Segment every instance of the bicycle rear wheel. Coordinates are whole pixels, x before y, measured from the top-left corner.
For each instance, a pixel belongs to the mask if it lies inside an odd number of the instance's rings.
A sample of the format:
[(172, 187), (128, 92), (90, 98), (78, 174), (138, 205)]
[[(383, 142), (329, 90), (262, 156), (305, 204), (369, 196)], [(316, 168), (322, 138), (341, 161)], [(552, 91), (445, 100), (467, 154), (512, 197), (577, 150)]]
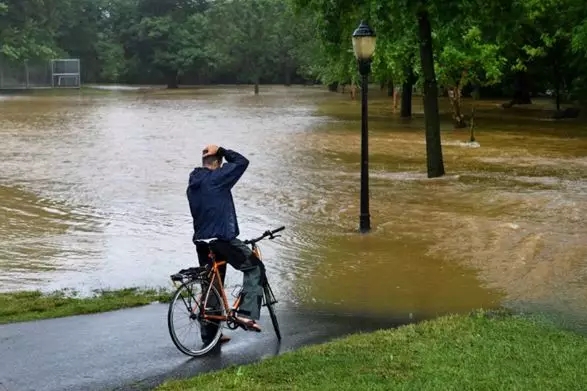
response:
[(281, 334), (277, 318), (275, 312), (274, 305), (277, 301), (268, 282), (266, 282), (263, 288), (264, 292), (265, 305), (268, 309), (274, 330), (278, 340), (281, 341)]
[(203, 289), (200, 281), (188, 281), (180, 286), (176, 291), (170, 303), (168, 313), (168, 327), (171, 338), (176, 347), (183, 353), (189, 356), (195, 357), (204, 355), (214, 348), (220, 339), (222, 332), (222, 321), (205, 320), (200, 317), (204, 307), (206, 315), (213, 315), (226, 316), (226, 310), (220, 295), (215, 286), (211, 287), (207, 300), (203, 298), (207, 290), (207, 285)]

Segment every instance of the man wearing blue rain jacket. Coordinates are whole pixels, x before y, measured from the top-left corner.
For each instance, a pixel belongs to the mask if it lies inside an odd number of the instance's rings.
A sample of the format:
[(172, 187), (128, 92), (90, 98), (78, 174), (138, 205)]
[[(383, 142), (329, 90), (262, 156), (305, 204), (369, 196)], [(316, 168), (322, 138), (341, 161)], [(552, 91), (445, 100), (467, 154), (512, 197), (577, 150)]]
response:
[[(194, 227), (193, 241), (196, 247), (200, 264), (209, 263), (208, 254), (210, 247), (219, 259), (225, 260), (236, 269), (243, 272), (243, 287), (241, 295), (241, 303), (237, 311), (238, 316), (236, 320), (252, 330), (261, 331), (260, 327), (255, 321), (259, 319), (263, 292), (262, 281), (264, 274), (264, 267), (262, 263), (252, 252), (250, 248), (237, 238), (240, 233), (231, 190), (244, 173), (249, 164), (249, 160), (235, 151), (214, 145), (209, 145), (203, 150), (202, 167), (197, 167), (190, 173), (187, 194)], [(202, 327), (202, 338), (213, 337), (215, 333), (215, 329), (208, 327)], [(225, 265), (221, 270), (221, 276), (224, 283)], [(220, 342), (227, 342), (230, 338), (223, 336)], [(223, 157), (227, 162), (222, 164)]]

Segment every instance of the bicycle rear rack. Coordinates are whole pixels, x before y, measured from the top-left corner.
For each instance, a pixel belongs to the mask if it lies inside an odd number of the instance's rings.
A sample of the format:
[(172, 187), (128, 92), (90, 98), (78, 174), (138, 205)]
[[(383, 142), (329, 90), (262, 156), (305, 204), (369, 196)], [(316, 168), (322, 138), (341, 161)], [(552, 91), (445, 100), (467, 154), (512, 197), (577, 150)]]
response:
[(200, 267), (194, 267), (180, 270), (179, 272), (170, 276), (171, 280), (174, 282), (178, 282), (182, 283), (186, 280), (190, 280), (203, 281), (207, 280), (210, 269), (205, 266)]

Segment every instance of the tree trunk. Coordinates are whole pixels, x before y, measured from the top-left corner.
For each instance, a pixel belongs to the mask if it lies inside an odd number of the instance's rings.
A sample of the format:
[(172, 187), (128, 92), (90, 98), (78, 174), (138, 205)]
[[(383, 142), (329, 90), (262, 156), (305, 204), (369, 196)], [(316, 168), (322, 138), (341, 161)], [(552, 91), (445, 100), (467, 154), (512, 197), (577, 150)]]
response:
[(259, 93), (259, 86), (260, 80), (259, 82), (259, 77), (257, 77), (259, 76), (255, 77), (254, 92), (255, 95), (258, 95)]
[(393, 80), (389, 80), (387, 84), (387, 96), (389, 97), (393, 97), (394, 95), (394, 85)]
[(474, 129), (475, 125), (474, 120), (475, 122), (476, 101), (475, 103), (474, 101), (471, 114), (470, 127), (470, 142), (472, 143), (476, 141), (474, 133)]
[(476, 141), (474, 132), (475, 126), (475, 118), (477, 101), (479, 100), (480, 96), (480, 86), (478, 85), (474, 85), (473, 93), (472, 94), (474, 99), (471, 113), (470, 124), (470, 142), (472, 143)]
[(431, 26), (427, 8), (425, 8), (426, 0), (422, 0), (420, 9), (417, 14), (421, 64), (424, 78), (424, 107), (426, 130), (427, 173), (428, 178), (442, 177), (445, 174), (440, 133), (440, 123), (438, 103), (438, 90), (434, 66)]
[(455, 128), (466, 128), (467, 124), (463, 115), (461, 111), (461, 89), (459, 83), (454, 87), (448, 87), (448, 94), (453, 110), (453, 119)]
[(350, 93), (351, 100), (355, 100), (356, 98), (356, 84), (353, 82), (351, 82)]
[(176, 70), (172, 70), (174, 71), (167, 71), (165, 74), (167, 81), (167, 88), (170, 89), (177, 89), (179, 84), (178, 81), (178, 75), (180, 73)]
[(517, 72), (515, 76), (514, 85), (514, 94), (513, 99), (509, 102), (502, 105), (505, 108), (509, 108), (516, 104), (520, 105), (527, 104), (532, 104), (530, 90), (526, 72)]
[(558, 113), (560, 110), (560, 83), (561, 79), (558, 64), (556, 60), (555, 61), (553, 66), (554, 74), (554, 81), (555, 91), (556, 109)]
[(285, 61), (284, 72), (284, 85), (289, 87), (290, 85), (291, 87), (291, 71), (289, 63), (289, 59)]
[(339, 83), (338, 82), (334, 82), (328, 85), (328, 90), (331, 92), (337, 92)]
[(412, 97), (413, 85), (415, 81), (415, 76), (413, 72), (413, 68), (410, 66), (405, 69), (405, 75), (406, 79), (402, 86), (401, 109), (400, 117), (405, 118), (410, 118), (412, 115)]

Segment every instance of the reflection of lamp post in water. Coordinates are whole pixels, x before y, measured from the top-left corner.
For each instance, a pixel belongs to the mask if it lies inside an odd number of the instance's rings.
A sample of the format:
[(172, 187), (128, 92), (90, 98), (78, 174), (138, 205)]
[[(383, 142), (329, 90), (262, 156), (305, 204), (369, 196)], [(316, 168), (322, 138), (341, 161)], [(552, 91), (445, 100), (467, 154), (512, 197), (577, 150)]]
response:
[(360, 210), (360, 231), (364, 233), (370, 231), (369, 198), (368, 157), (368, 112), (367, 108), (368, 86), (368, 78), (371, 68), (371, 61), (375, 49), (376, 37), (374, 32), (363, 20), (352, 35), (353, 50), (358, 62), (359, 71), (362, 79), (361, 85), (362, 95), (362, 115), (361, 138), (361, 187)]

